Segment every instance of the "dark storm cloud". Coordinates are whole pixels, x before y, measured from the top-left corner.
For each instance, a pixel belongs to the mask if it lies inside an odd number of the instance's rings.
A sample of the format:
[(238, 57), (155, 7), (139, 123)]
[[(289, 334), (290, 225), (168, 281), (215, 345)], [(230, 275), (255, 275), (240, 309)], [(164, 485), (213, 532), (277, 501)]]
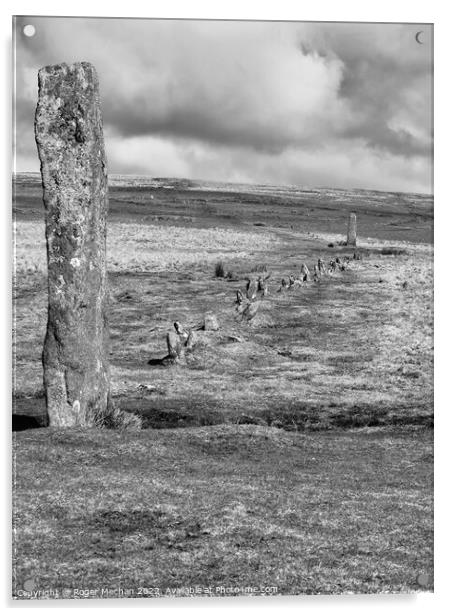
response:
[(43, 34), (31, 43), (27, 40), (28, 58), (38, 65), (82, 58), (94, 61), (100, 76), (105, 121), (119, 134), (125, 137), (154, 134), (200, 139), (211, 143), (232, 144), (276, 151), (288, 145), (313, 142), (328, 131), (335, 132), (342, 112), (340, 102), (334, 100), (340, 77), (340, 65), (334, 61), (328, 62), (315, 55), (303, 55), (295, 45), (297, 34), (295, 25), (278, 26), (282, 31), (278, 32), (273, 24), (235, 23), (205, 23), (134, 21), (128, 23), (81, 20), (74, 26), (66, 20), (58, 20), (50, 25), (47, 20), (41, 25), (38, 20), (38, 31)]
[[(347, 106), (353, 117), (352, 123), (341, 132), (344, 137), (363, 139), (371, 148), (377, 148), (405, 156), (430, 155), (432, 142), (432, 98), (431, 94), (433, 71), (431, 47), (431, 30), (429, 26), (389, 24), (324, 24), (307, 29), (307, 38), (311, 43), (302, 43), (303, 53), (319, 53), (327, 58), (333, 56), (341, 61), (343, 68), (338, 95)], [(420, 27), (424, 31), (425, 46), (416, 42), (415, 36)]]
[[(32, 123), (36, 98), (36, 73), (39, 66), (64, 61), (88, 60), (95, 64), (100, 78), (104, 121), (111, 144), (109, 156), (115, 170), (139, 168), (153, 174), (155, 165), (144, 165), (140, 153), (160, 148), (175, 166), (194, 174), (196, 160), (206, 160), (206, 152), (219, 165), (210, 174), (226, 180), (244, 170), (251, 181), (262, 181), (262, 169), (273, 159), (273, 169), (283, 168), (281, 161), (300, 160), (300, 169), (289, 177), (281, 171), (281, 181), (310, 182), (311, 178), (335, 181), (336, 176), (321, 168), (325, 159), (315, 153), (326, 153), (342, 167), (352, 167), (359, 159), (369, 178), (377, 160), (397, 158), (394, 165), (403, 186), (415, 172), (419, 186), (419, 168), (424, 168), (422, 183), (427, 187), (430, 181), (431, 119), (431, 58), (428, 27), (424, 26), (426, 44), (422, 46), (413, 41), (417, 26), (235, 22), (199, 22), (30, 18), (18, 23), (17, 48), (17, 128), (18, 157), (33, 157)], [(36, 24), (36, 36), (28, 40), (20, 30), (27, 20)], [(135, 158), (125, 159), (120, 144), (129, 148)], [(318, 170), (313, 169), (314, 158), (307, 163), (309, 153), (318, 157)], [(234, 169), (233, 160), (240, 161), (241, 168)], [(229, 178), (221, 176), (228, 167)]]

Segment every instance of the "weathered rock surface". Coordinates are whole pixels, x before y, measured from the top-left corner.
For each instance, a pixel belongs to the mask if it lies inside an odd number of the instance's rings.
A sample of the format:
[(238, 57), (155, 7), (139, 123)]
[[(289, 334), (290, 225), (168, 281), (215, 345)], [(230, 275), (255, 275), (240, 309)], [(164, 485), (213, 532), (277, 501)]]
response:
[(109, 402), (108, 329), (106, 313), (107, 308), (106, 249), (106, 220), (108, 204), (106, 160), (104, 145), (97, 75), (92, 64), (84, 62), (71, 65), (63, 64), (45, 67), (39, 71), (39, 96), (35, 120), (35, 134), (41, 166), (45, 212), (48, 265), (48, 320), (43, 352), (44, 381), (49, 422), (52, 426), (97, 425), (106, 416)]
[(215, 314), (211, 313), (206, 313), (204, 317), (203, 329), (206, 331), (218, 331), (219, 329), (219, 325), (218, 320)]
[(181, 340), (178, 334), (172, 331), (167, 333), (166, 342), (167, 340), (168, 355), (166, 359), (176, 362), (180, 360), (182, 355), (182, 351), (183, 349)]

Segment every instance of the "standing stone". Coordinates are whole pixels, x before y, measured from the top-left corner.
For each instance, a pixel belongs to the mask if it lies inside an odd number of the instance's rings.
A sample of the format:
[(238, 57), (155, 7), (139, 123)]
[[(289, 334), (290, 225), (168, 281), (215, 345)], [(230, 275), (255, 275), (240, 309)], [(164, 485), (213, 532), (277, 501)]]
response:
[(90, 63), (82, 62), (71, 65), (62, 64), (45, 67), (39, 71), (39, 95), (35, 121), (35, 134), (41, 166), (45, 215), (48, 267), (48, 320), (43, 352), (44, 384), (50, 426), (88, 426), (101, 424), (108, 412), (109, 389), (106, 256), (106, 220), (108, 204), (107, 175), (97, 77), (94, 67)]
[(219, 324), (217, 318), (215, 314), (209, 312), (205, 314), (204, 318), (203, 329), (206, 331), (215, 331), (219, 330)]
[(251, 300), (255, 299), (258, 291), (258, 281), (254, 279), (252, 280), (248, 278), (247, 280), (246, 291), (247, 298)]
[(166, 342), (167, 340), (168, 356), (164, 359), (167, 359), (173, 362), (177, 362), (181, 359), (182, 351), (182, 343), (180, 338), (178, 334), (171, 331), (167, 333)]
[(357, 240), (357, 220), (356, 213), (351, 212), (349, 216), (348, 228), (347, 239), (347, 245), (356, 246)]
[(185, 346), (187, 350), (192, 351), (195, 347), (197, 343), (197, 337), (194, 331), (190, 330)]
[(309, 269), (304, 262), (301, 266), (300, 275), (302, 281), (305, 282), (306, 282), (310, 280), (310, 273)]

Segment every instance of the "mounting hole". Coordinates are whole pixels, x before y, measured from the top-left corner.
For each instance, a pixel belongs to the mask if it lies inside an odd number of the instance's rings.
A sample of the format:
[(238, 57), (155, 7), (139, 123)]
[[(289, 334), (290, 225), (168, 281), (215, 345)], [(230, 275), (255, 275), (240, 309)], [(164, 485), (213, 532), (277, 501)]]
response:
[(35, 35), (36, 29), (33, 25), (29, 24), (28, 24), (23, 27), (23, 34), (28, 37), (32, 37)]

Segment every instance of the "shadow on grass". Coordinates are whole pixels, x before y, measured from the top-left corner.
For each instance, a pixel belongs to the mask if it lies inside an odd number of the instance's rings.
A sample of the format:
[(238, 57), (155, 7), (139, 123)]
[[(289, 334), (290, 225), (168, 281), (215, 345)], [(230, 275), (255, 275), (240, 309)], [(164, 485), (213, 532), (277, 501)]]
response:
[(226, 423), (226, 418), (223, 412), (215, 408), (215, 404), (209, 401), (196, 398), (192, 399), (166, 399), (161, 401), (156, 399), (138, 398), (120, 398), (116, 400), (118, 405), (123, 411), (135, 413), (140, 416), (142, 420), (142, 427), (157, 429), (167, 428), (190, 427), (214, 425)]
[(39, 421), (36, 417), (26, 415), (12, 414), (12, 430), (13, 432), (39, 428), (44, 427), (43, 423)]
[(292, 402), (268, 401), (264, 408), (246, 409), (246, 413), (235, 410), (225, 410), (217, 406), (215, 400), (196, 398), (151, 399), (147, 398), (123, 398), (116, 401), (122, 410), (138, 414), (142, 419), (142, 427), (155, 429), (192, 427), (225, 424), (255, 424), (266, 425), (293, 432), (316, 431), (373, 427), (405, 426), (433, 428), (433, 411), (426, 406), (417, 408), (366, 404), (356, 405), (316, 404)]
[(167, 358), (166, 356), (162, 358), (152, 358), (149, 360), (148, 360), (147, 364), (151, 366), (158, 366), (162, 367), (166, 365), (165, 360), (167, 360)]
[[(313, 432), (337, 429), (349, 429), (371, 427), (413, 427), (432, 428), (434, 424), (433, 410), (427, 405), (416, 407), (397, 405), (371, 404), (350, 405), (333, 403), (327, 404), (305, 403), (294, 401), (267, 400), (264, 406), (245, 409), (246, 413), (239, 409), (224, 409), (216, 400), (202, 397), (171, 398), (137, 397), (117, 397), (114, 402), (122, 411), (135, 414), (141, 418), (143, 429), (181, 428), (225, 424), (255, 424), (266, 425), (292, 432)], [(19, 413), (13, 413), (13, 431), (41, 428), (47, 425), (44, 400), (31, 398), (26, 400), (27, 404), (19, 404)]]
[(39, 428), (47, 427), (48, 421), (44, 391), (39, 391), (32, 395), (14, 395), (13, 400), (12, 429), (13, 432)]

